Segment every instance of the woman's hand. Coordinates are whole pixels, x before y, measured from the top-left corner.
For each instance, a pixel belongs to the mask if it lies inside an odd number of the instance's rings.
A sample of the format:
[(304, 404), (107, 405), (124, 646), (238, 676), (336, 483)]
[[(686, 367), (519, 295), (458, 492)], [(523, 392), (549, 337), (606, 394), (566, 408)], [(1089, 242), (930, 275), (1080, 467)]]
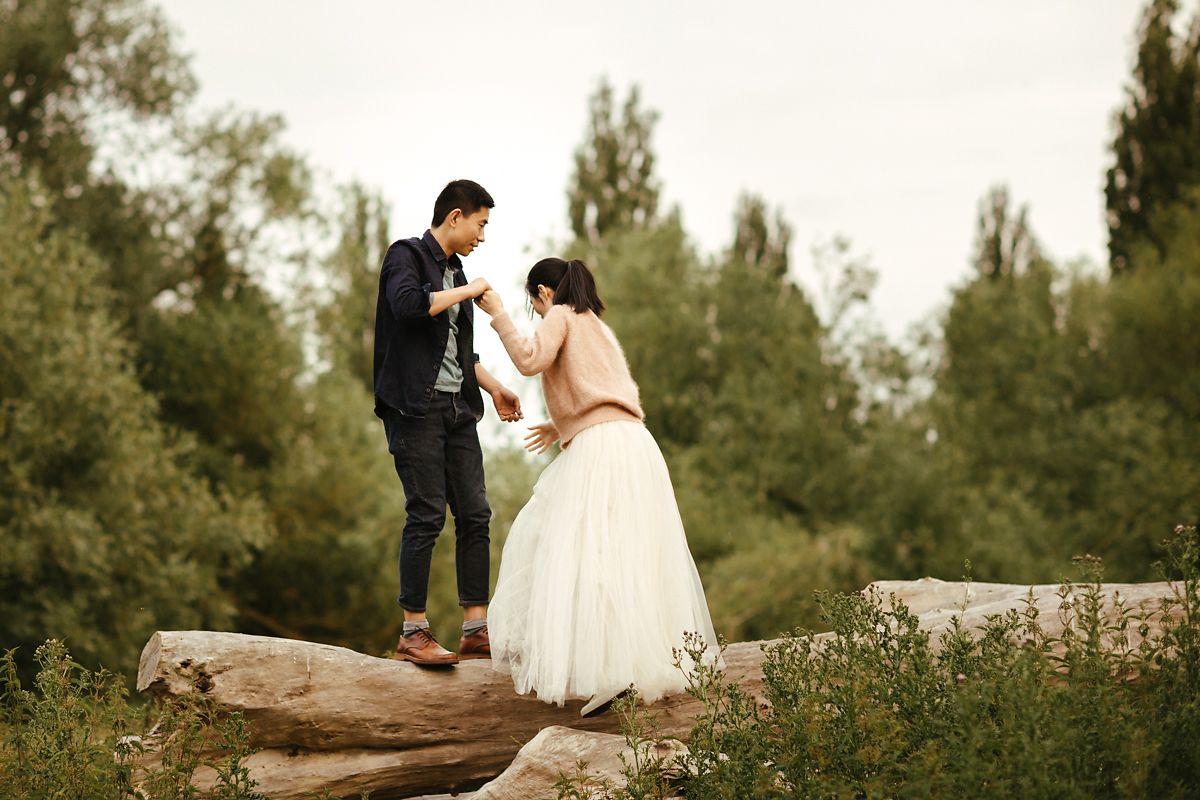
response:
[(546, 422), (530, 426), (530, 432), (524, 439), (524, 448), (533, 454), (540, 454), (544, 452), (559, 439), (559, 432), (552, 422)]
[(489, 287), (486, 291), (475, 300), (476, 304), (486, 313), (490, 316), (494, 317), (504, 312), (504, 308), (503, 303), (498, 293)]

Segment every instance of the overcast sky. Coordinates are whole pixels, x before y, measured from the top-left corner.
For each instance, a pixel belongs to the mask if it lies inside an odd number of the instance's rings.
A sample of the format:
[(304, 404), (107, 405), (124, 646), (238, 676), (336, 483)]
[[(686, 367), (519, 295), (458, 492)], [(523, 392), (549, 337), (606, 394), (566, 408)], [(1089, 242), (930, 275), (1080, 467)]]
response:
[(654, 141), (666, 201), (681, 205), (686, 226), (705, 251), (729, 244), (733, 204), (741, 191), (754, 191), (782, 210), (796, 230), (793, 257), (803, 282), (812, 242), (845, 233), (882, 273), (877, 305), (889, 330), (896, 333), (946, 300), (948, 287), (964, 276), (978, 200), (992, 183), (1007, 182), (1017, 200), (1029, 203), (1035, 229), (1056, 258), (1105, 258), (1102, 187), (1113, 114), (1128, 78), (1141, 3), (1124, 0), (863, 3), (791, 2), (508, 2), (504, 3), (256, 0), (166, 0), (165, 5), (201, 82), (201, 106), (229, 105), (283, 114), (289, 125), (287, 140), (340, 179), (357, 178), (380, 188), (392, 203), (395, 236), (420, 234), (427, 225), (433, 198), (449, 178), (472, 177), (487, 187), (498, 200), (487, 244), (467, 262), (472, 273), (516, 277), (549, 237), (566, 237), (565, 191), (574, 149), (585, 135), (587, 98), (604, 75), (621, 91), (634, 82), (642, 87), (645, 104), (661, 114)]
[(728, 246), (734, 202), (743, 190), (760, 194), (794, 226), (792, 261), (800, 283), (815, 289), (810, 247), (843, 233), (882, 275), (874, 304), (887, 331), (896, 337), (947, 303), (950, 288), (965, 278), (978, 200), (993, 183), (1007, 183), (1016, 201), (1029, 204), (1032, 224), (1052, 258), (1105, 260), (1103, 185), (1113, 118), (1129, 79), (1141, 3), (1130, 0), (974, 0), (970, 2), (807, 2), (608, 0), (604, 2), (411, 3), (380, 0), (167, 0), (163, 4), (193, 60), (203, 107), (235, 106), (282, 114), (288, 122), (287, 141), (341, 181), (356, 178), (380, 189), (392, 203), (393, 236), (418, 235), (427, 227), (434, 197), (449, 179), (468, 176), (486, 186), (496, 199), (487, 242), (466, 261), (469, 274), (487, 276), (516, 304), (520, 277), (551, 240), (567, 239), (565, 188), (587, 121), (587, 98), (605, 75), (623, 96), (628, 85), (640, 84), (645, 104), (661, 114), (653, 141), (666, 204), (680, 204), (685, 226), (706, 253)]

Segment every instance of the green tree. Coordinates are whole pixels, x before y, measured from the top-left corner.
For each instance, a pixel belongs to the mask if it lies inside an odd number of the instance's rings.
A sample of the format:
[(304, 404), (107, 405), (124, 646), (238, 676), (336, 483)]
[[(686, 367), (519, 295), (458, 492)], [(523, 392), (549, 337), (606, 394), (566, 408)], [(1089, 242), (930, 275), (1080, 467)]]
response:
[(1086, 419), (1088, 440), (1098, 447), (1102, 441), (1112, 456), (1090, 467), (1098, 484), (1093, 503), (1081, 504), (1080, 512), (1106, 544), (1106, 551), (1122, 555), (1116, 565), (1148, 563), (1163, 528), (1200, 517), (1200, 465), (1194, 455), (1200, 451), (1200, 345), (1193, 326), (1200, 312), (1200, 188), (1192, 187), (1174, 204), (1160, 210), (1148, 220), (1148, 237), (1130, 251), (1129, 269), (1114, 278), (1100, 316), (1108, 322), (1096, 345), (1104, 352), (1113, 394), (1120, 399)]
[[(975, 277), (957, 290), (945, 320), (935, 390), (928, 404), (928, 431), (935, 437), (927, 472), (942, 476), (941, 499), (929, 498), (926, 518), (885, 487), (876, 487), (894, 507), (911, 509), (900, 518), (915, 541), (909, 552), (911, 566), (947, 577), (958, 576), (957, 563), (938, 554), (947, 551), (972, 561), (978, 578), (1007, 580), (1053, 579), (1047, 570), (1071, 555), (1088, 552), (1105, 558), (1115, 579), (1144, 580), (1151, 576), (1154, 547), (1164, 530), (1200, 512), (1196, 504), (1197, 472), (1190, 455), (1198, 445), (1195, 361), (1200, 360), (1186, 326), (1200, 304), (1194, 265), (1200, 243), (1196, 235), (1197, 203), (1193, 198), (1153, 215), (1148, 223), (1156, 240), (1169, 246), (1167, 258), (1147, 239), (1133, 249), (1136, 267), (1106, 282), (1087, 269), (1063, 269), (1037, 256), (1023, 268), (995, 269), (986, 257)], [(900, 486), (913, 486), (911, 476), (899, 476)]]
[(276, 452), (271, 467), (262, 474), (262, 491), (276, 535), (235, 582), (242, 626), (246, 630), (331, 643), (379, 653), (397, 631), (398, 610), (395, 604), (396, 554), (404, 519), (403, 496), (372, 408), (370, 393), (347, 371), (332, 369), (294, 390), (295, 408), (288, 411), (289, 435)]
[(157, 628), (224, 627), (232, 622), (235, 604), (223, 584), (270, 537), (261, 503), (223, 490), (211, 491), (183, 467), (193, 446), (188, 438), (175, 436), (155, 419), (155, 403), (134, 378), (130, 349), (108, 311), (103, 264), (78, 240), (55, 228), (49, 209), (51, 194), (22, 182), (4, 181), (0, 191), (0, 353), (0, 547), (7, 554), (0, 565), (0, 637), (7, 646), (22, 645), (26, 659), (46, 637), (67, 639), (79, 658), (127, 672), (148, 636)]
[(163, 417), (195, 435), (199, 443), (188, 463), (214, 485), (254, 493), (266, 505), (274, 537), (233, 582), (242, 630), (321, 641), (373, 651), (380, 648), (394, 617), (395, 548), (403, 521), (403, 500), (372, 409), (371, 393), (348, 363), (337, 362), (316, 375), (308, 371), (301, 346), (305, 331), (286, 320), (283, 308), (244, 274), (229, 297), (202, 296), (193, 308), (168, 309), (155, 316), (156, 333), (143, 345), (144, 381), (162, 397)]
[(93, 180), (90, 170), (96, 147), (96, 133), (91, 123), (97, 115), (108, 112), (124, 113), (142, 119), (167, 115), (196, 88), (185, 59), (174, 48), (164, 14), (140, 0), (5, 0), (0, 3), (0, 135), (0, 158), (23, 171), (37, 168), (51, 197), (61, 201), (80, 196)]
[[(158, 419), (186, 432), (188, 445), (172, 458), (218, 493), (253, 498), (266, 550), (251, 564), (246, 556), (222, 572), (224, 626), (236, 619), (256, 630), (267, 629), (264, 619), (318, 638), (358, 643), (378, 618), (361, 595), (381, 587), (386, 560), (371, 556), (352, 568), (346, 562), (365, 547), (379, 549), (384, 533), (375, 531), (362, 543), (370, 519), (385, 513), (366, 491), (380, 459), (354, 459), (347, 451), (363, 444), (355, 432), (372, 423), (369, 398), (354, 395), (336, 378), (301, 381), (307, 369), (302, 343), (307, 333), (292, 322), (291, 312), (262, 288), (269, 279), (278, 285), (282, 269), (315, 262), (311, 178), (307, 165), (281, 144), (281, 118), (227, 110), (191, 122), (179, 114), (194, 84), (157, 11), (140, 2), (97, 1), (3, 5), (5, 57), (13, 57), (9, 78), (34, 88), (13, 94), (4, 132), (16, 142), (43, 142), (38, 147), (8, 148), (8, 164), (19, 172), (44, 173), (57, 212), (47, 223), (78, 230), (105, 267), (95, 273), (112, 318), (132, 340), (125, 356), (136, 358), (140, 380), (159, 400), (137, 407), (144, 424), (159, 426)], [(150, 117), (174, 121), (163, 137), (145, 140), (154, 160), (171, 166), (157, 183), (134, 189), (100, 155), (104, 141), (97, 114), (121, 124)], [(329, 568), (298, 583), (315, 591), (280, 615), (285, 580), (294, 579), (309, 547), (326, 551)], [(320, 623), (324, 611), (351, 608), (355, 623), (339, 633)], [(340, 479), (323, 473), (324, 488), (301, 464), (341, 464)], [(280, 566), (279, 574), (260, 588), (251, 577), (264, 566)], [(356, 407), (361, 413), (353, 423), (337, 416)]]
[[(180, 204), (172, 214), (172, 229), (179, 238), (176, 275), (181, 279), (157, 299), (156, 307), (144, 310), (138, 331), (140, 368), (145, 385), (160, 397), (165, 420), (197, 435), (201, 445), (199, 468), (212, 481), (238, 487), (250, 476), (242, 469), (267, 470), (293, 434), (291, 421), (299, 407), (296, 383), (305, 368), (300, 331), (289, 323), (287, 310), (262, 287), (268, 273), (293, 257), (306, 258), (304, 238), (288, 227), (309, 219), (310, 173), (304, 162), (281, 145), (282, 119), (248, 114), (220, 114), (182, 132), (190, 175), (179, 189)], [(278, 232), (293, 233), (278, 244)], [(261, 481), (246, 484), (261, 489)]]
[(1039, 246), (1029, 227), (1027, 206), (1021, 206), (1014, 214), (1010, 206), (1010, 199), (1007, 187), (1000, 185), (992, 188), (980, 203), (972, 261), (974, 267), (980, 275), (995, 279), (1022, 273), (1034, 262), (1040, 258)]
[[(750, 499), (757, 508), (790, 514), (807, 526), (827, 522), (839, 506), (843, 494), (837, 478), (848, 445), (846, 435), (856, 399), (840, 367), (826, 359), (823, 348), (825, 332), (805, 292), (777, 269), (765, 269), (756, 254), (731, 249), (718, 266), (710, 297), (715, 356), (713, 397), (705, 415), (703, 444), (708, 472), (721, 475), (730, 490)], [(735, 230), (744, 228), (738, 219)]]
[[(772, 637), (796, 625), (819, 625), (813, 589), (855, 590), (874, 576), (873, 536), (858, 526), (856, 513), (863, 504), (856, 475), (862, 453), (863, 397), (874, 394), (869, 384), (893, 368), (882, 363), (881, 335), (862, 324), (874, 274), (861, 259), (849, 256), (849, 243), (840, 239), (817, 257), (835, 275), (823, 323), (808, 296), (787, 272), (789, 228), (777, 212), (773, 219), (761, 198), (744, 196), (735, 215), (733, 244), (714, 264), (702, 287), (712, 365), (707, 375), (710, 395), (702, 410), (700, 432), (692, 445), (675, 460), (676, 491), (684, 505), (689, 540), (702, 566), (716, 625), (725, 635), (746, 638)], [(696, 392), (696, 383), (675, 386), (676, 392)]]
[(183, 202), (173, 218), (183, 245), (184, 281), (173, 288), (183, 299), (229, 299), (244, 285), (263, 282), (268, 267), (277, 269), (290, 262), (305, 260), (312, 246), (293, 226), (315, 219), (312, 204), (312, 174), (304, 160), (284, 146), (281, 139), (285, 124), (280, 116), (228, 111), (216, 114), (182, 131), (182, 144), (189, 175), (178, 190)]
[(568, 191), (569, 219), (576, 238), (594, 244), (610, 231), (627, 230), (648, 224), (654, 219), (658, 209), (659, 183), (654, 174), (655, 159), (650, 142), (657, 116), (655, 112), (640, 108), (640, 90), (635, 86), (630, 89), (619, 119), (615, 115), (613, 91), (608, 81), (603, 81), (589, 100), (590, 117), (589, 130), (584, 142), (574, 153), (575, 168)]
[[(1064, 491), (1061, 436), (1078, 396), (1079, 361), (1061, 326), (1069, 306), (1053, 289), (1060, 273), (1040, 256), (1024, 207), (1014, 214), (1005, 188), (992, 188), (981, 203), (972, 258), (973, 276), (956, 291), (941, 324), (940, 339), (924, 345), (935, 356), (928, 372), (917, 368), (899, 352), (868, 339), (841, 337), (838, 352), (854, 366), (860, 393), (876, 390), (863, 409), (850, 469), (850, 516), (868, 533), (866, 550), (884, 575), (913, 578), (928, 574), (956, 580), (962, 573), (963, 561), (970, 559), (978, 577), (988, 580), (1030, 580), (1055, 576), (1037, 574), (1041, 564), (1060, 563), (1055, 547), (1063, 538), (1060, 527), (1051, 535), (1047, 509), (1039, 501)], [(932, 396), (916, 388), (932, 381)]]
[(261, 491), (268, 472), (277, 466), (295, 432), (294, 420), (303, 404), (297, 382), (305, 367), (297, 332), (284, 322), (282, 309), (263, 290), (252, 284), (243, 285), (230, 299), (204, 298), (190, 311), (164, 310), (148, 323), (148, 333), (140, 351), (143, 384), (160, 398), (161, 414), (166, 422), (194, 434), (199, 446), (193, 457), (193, 467), (215, 484)]
[(352, 184), (343, 190), (343, 207), (338, 244), (326, 261), (323, 273), (330, 282), (329, 295), (318, 310), (318, 321), (325, 345), (325, 356), (333, 365), (354, 375), (368, 391), (373, 390), (374, 325), (380, 266), (384, 255), (391, 242), (388, 232), (389, 209), (385, 200), (359, 184)]
[(800, 527), (794, 518), (750, 513), (740, 516), (738, 546), (706, 568), (703, 574), (707, 598), (715, 629), (730, 641), (748, 641), (772, 639), (797, 628), (822, 630), (824, 623), (814, 595), (819, 591), (856, 591), (876, 579), (863, 532), (852, 525), (833, 526), (814, 534)]
[[(1031, 493), (1047, 498), (1063, 495), (1068, 476), (1054, 470), (1063, 445), (1062, 432), (1075, 412), (1068, 384), (1073, 378), (1070, 360), (1066, 362), (1055, 323), (1054, 268), (1045, 261), (1032, 264), (1026, 271), (997, 281), (984, 272), (956, 291), (944, 323), (942, 351), (932, 403), (932, 427), (941, 457), (957, 467), (958, 477), (941, 491), (960, 498), (957, 506), (967, 514), (953, 519), (941, 535), (942, 542), (926, 542), (925, 549), (931, 556), (937, 546), (950, 548), (957, 563), (941, 564), (955, 570), (951, 577), (961, 574), (961, 560), (969, 557), (981, 579), (992, 580), (1002, 575), (1014, 578), (1013, 559), (989, 557), (984, 552), (993, 542), (1002, 541), (1017, 563), (1027, 564), (1024, 553), (1039, 553), (1050, 523), (1031, 506)], [(1052, 540), (1062, 541), (1061, 531)]]
[[(149, 132), (161, 127), (144, 122), (169, 122), (196, 88), (185, 58), (177, 52), (165, 18), (159, 10), (138, 0), (8, 0), (0, 3), (0, 167), (10, 174), (36, 175), (56, 210), (51, 223), (80, 230), (91, 250), (109, 266), (103, 275), (115, 291), (108, 294), (116, 320), (133, 331), (155, 296), (178, 281), (178, 261), (168, 224), (177, 193), (163, 187), (133, 188), (112, 169), (113, 152), (129, 163), (147, 162), (158, 145)], [(102, 149), (110, 154), (108, 158), (97, 157)]]
[[(1006, 191), (993, 189), (983, 205), (975, 249), (976, 277), (957, 289), (944, 322), (941, 361), (936, 377), (939, 396), (948, 400), (941, 406), (937, 430), (940, 439), (971, 447), (982, 470), (998, 467), (1016, 471), (1029, 460), (1027, 431), (1057, 403), (1061, 404), (1065, 395), (1047, 382), (1054, 364), (1058, 309), (1052, 287), (1056, 273), (1050, 262), (1036, 258), (1037, 248), (1022, 209), (1013, 222)], [(973, 477), (980, 480), (986, 475), (976, 472)]]
[(1196, 334), (1194, 321), (1200, 308), (1200, 184), (1186, 192), (1180, 201), (1161, 211), (1148, 222), (1151, 239), (1165, 244), (1162, 249), (1145, 242), (1131, 252), (1131, 266), (1140, 271), (1155, 271), (1155, 275), (1123, 275), (1112, 282), (1111, 331), (1107, 343), (1124, 385), (1124, 392), (1135, 397), (1163, 401), (1172, 414), (1182, 419), (1200, 420), (1200, 338)]
[(1130, 267), (1133, 248), (1140, 238), (1149, 237), (1162, 253), (1165, 243), (1155, 239), (1148, 222), (1151, 216), (1177, 199), (1187, 187), (1200, 184), (1200, 16), (1196, 17), (1186, 37), (1179, 36), (1171, 27), (1179, 8), (1178, 0), (1151, 0), (1145, 10), (1138, 34), (1138, 48), (1132, 86), (1128, 87), (1126, 106), (1117, 113), (1116, 134), (1112, 144), (1114, 163), (1107, 173), (1105, 192), (1109, 234), (1110, 267), (1115, 274)]
[(765, 201), (759, 196), (747, 193), (740, 196), (735, 213), (735, 231), (732, 249), (734, 256), (751, 268), (760, 269), (779, 280), (787, 275), (789, 263), (789, 250), (793, 231), (779, 210), (771, 220)]

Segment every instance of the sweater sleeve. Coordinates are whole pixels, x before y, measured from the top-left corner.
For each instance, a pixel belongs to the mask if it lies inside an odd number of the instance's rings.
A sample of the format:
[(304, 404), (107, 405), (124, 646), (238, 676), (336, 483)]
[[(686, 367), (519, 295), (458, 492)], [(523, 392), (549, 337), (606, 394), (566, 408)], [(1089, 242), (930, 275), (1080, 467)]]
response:
[(566, 338), (568, 310), (563, 306), (555, 306), (548, 312), (532, 337), (528, 338), (521, 335), (506, 312), (502, 313), (492, 320), (491, 325), (497, 331), (505, 348), (514, 364), (522, 375), (529, 376), (537, 375), (547, 369), (554, 361)]

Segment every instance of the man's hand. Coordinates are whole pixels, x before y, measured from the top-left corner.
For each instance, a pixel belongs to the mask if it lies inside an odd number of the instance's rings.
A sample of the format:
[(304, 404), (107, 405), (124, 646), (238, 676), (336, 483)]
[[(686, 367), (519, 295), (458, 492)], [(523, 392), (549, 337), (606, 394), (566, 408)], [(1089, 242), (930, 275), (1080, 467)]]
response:
[(523, 419), (523, 414), (520, 407), (520, 399), (514, 392), (502, 386), (498, 386), (490, 391), (498, 415), (503, 422), (514, 422)]
[(560, 434), (556, 427), (549, 421), (528, 427), (531, 432), (524, 438), (524, 448), (533, 454), (540, 454), (544, 452), (555, 442), (559, 439)]
[(502, 300), (497, 292), (490, 288), (475, 300), (476, 304), (486, 313), (490, 316), (494, 317), (503, 312), (504, 308)]
[(477, 298), (486, 292), (491, 291), (490, 283), (485, 279), (481, 277), (478, 277), (473, 279), (466, 285), (472, 289), (471, 298)]

